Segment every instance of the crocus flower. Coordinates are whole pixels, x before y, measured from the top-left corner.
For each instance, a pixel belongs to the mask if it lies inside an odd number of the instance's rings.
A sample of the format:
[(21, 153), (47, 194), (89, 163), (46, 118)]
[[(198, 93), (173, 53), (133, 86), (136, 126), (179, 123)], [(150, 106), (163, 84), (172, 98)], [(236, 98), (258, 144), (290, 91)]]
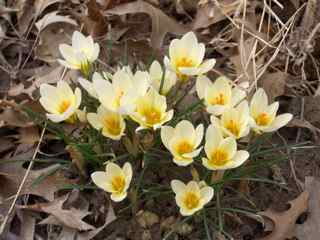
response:
[(75, 114), (79, 107), (81, 102), (81, 92), (79, 88), (76, 88), (74, 92), (68, 84), (64, 81), (59, 81), (56, 87), (48, 84), (41, 84), (40, 89), (40, 94), (41, 96), (39, 101), (44, 108), (48, 113), (46, 114), (49, 119), (54, 122), (59, 122), (66, 121), (70, 123), (74, 123), (77, 118)]
[(172, 40), (169, 46), (169, 58), (165, 56), (164, 61), (165, 65), (170, 69), (175, 72), (180, 80), (187, 80), (189, 76), (200, 75), (205, 73), (211, 70), (215, 64), (216, 60), (214, 59), (204, 60), (205, 50), (205, 45), (202, 43), (198, 43), (196, 35), (192, 32), (188, 32), (180, 39), (176, 39)]
[(122, 116), (117, 112), (112, 111), (107, 109), (101, 105), (97, 108), (97, 113), (88, 113), (87, 115), (87, 119), (90, 124), (96, 129), (100, 131), (101, 130), (103, 136), (110, 138), (114, 140), (120, 140), (120, 138), (124, 135), (124, 131), (126, 126), (125, 122)]
[(293, 115), (289, 113), (283, 113), (285, 114), (276, 115), (279, 107), (279, 103), (275, 102), (269, 105), (268, 103), (268, 99), (267, 95), (263, 89), (259, 88), (254, 95), (250, 103), (250, 112), (251, 118), (250, 124), (254, 131), (258, 133), (267, 132), (271, 132), (276, 131), (280, 128), (284, 126), (292, 119)]
[(238, 167), (242, 164), (248, 159), (249, 155), (248, 151), (241, 150), (237, 150), (237, 145), (236, 140), (232, 137), (228, 137), (224, 138), (222, 133), (220, 129), (212, 125), (207, 128), (206, 135), (205, 146), (206, 158), (202, 158), (203, 165), (207, 168), (211, 170), (222, 170), (234, 168)]
[(225, 110), (222, 114), (220, 119), (214, 116), (211, 116), (211, 120), (212, 124), (220, 128), (225, 136), (229, 136), (233, 137), (237, 139), (247, 136), (250, 131), (249, 121), (250, 119), (248, 102), (245, 100), (235, 107), (231, 107)]
[(137, 122), (140, 126), (138, 130), (142, 129), (151, 128), (156, 129), (161, 127), (165, 123), (171, 120), (173, 116), (173, 110), (167, 111), (167, 105), (165, 96), (160, 95), (154, 88), (150, 88), (145, 95), (138, 98), (136, 102), (136, 108), (134, 112), (130, 116), (133, 120)]
[(116, 164), (111, 162), (106, 165), (106, 171), (97, 171), (91, 174), (91, 177), (93, 181), (98, 187), (111, 194), (111, 199), (116, 202), (119, 202), (126, 198), (128, 189), (132, 178), (132, 168), (130, 163), (126, 162), (123, 166), (123, 169)]
[(230, 80), (223, 76), (216, 79), (214, 83), (211, 82), (210, 79), (205, 76), (199, 76), (196, 82), (196, 88), (199, 99), (204, 99), (204, 103), (207, 107), (207, 112), (216, 115), (221, 115), (225, 109), (235, 106), (246, 97), (246, 93), (237, 86), (232, 87)]
[(191, 181), (187, 184), (185, 184), (179, 180), (171, 180), (171, 187), (175, 195), (175, 199), (177, 204), (180, 209), (181, 215), (185, 216), (189, 216), (200, 210), (213, 198), (214, 192), (213, 188), (208, 186), (204, 186), (196, 181)]
[(94, 43), (93, 38), (90, 36), (85, 37), (81, 32), (75, 31), (72, 37), (72, 45), (62, 44), (59, 45), (59, 49), (61, 54), (64, 59), (58, 59), (59, 63), (70, 69), (76, 69), (81, 70), (83, 74), (87, 77), (90, 71), (90, 64), (95, 61), (98, 57), (100, 49), (98, 43)]
[(175, 128), (168, 126), (163, 126), (161, 130), (161, 138), (164, 145), (171, 153), (173, 156), (173, 161), (178, 165), (182, 166), (186, 166), (192, 163), (194, 158), (200, 154), (202, 147), (198, 148), (202, 140), (204, 132), (204, 128), (202, 124), (198, 125), (195, 129), (191, 122), (183, 120), (177, 124)]
[(158, 61), (154, 61), (151, 65), (149, 71), (151, 79), (151, 83), (154, 88), (159, 92), (160, 90), (162, 78), (163, 78), (163, 83), (162, 88), (160, 94), (165, 95), (167, 94), (176, 83), (177, 80), (176, 75), (175, 73), (166, 69), (165, 70), (164, 77), (163, 75), (163, 71), (161, 66), (159, 62)]

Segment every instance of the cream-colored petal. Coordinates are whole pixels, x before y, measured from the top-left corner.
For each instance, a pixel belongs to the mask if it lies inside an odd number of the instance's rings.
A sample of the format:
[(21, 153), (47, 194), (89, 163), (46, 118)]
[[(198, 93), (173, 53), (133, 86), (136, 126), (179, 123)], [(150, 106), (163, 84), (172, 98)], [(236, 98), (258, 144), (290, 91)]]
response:
[(193, 59), (194, 62), (196, 66), (199, 66), (202, 62), (205, 55), (205, 45), (202, 43), (197, 44), (199, 45), (194, 46), (190, 52), (190, 58)]
[(162, 142), (167, 149), (170, 149), (170, 141), (174, 135), (174, 128), (170, 126), (165, 126), (161, 127), (161, 138)]
[(232, 89), (231, 106), (233, 107), (235, 106), (240, 102), (246, 97), (246, 92), (237, 87), (235, 87)]
[(204, 132), (204, 128), (203, 124), (200, 124), (196, 127), (195, 132), (195, 148), (199, 146), (203, 138)]
[(212, 84), (209, 78), (203, 75), (201, 76), (199, 76), (196, 81), (196, 88), (197, 94), (200, 99), (203, 99), (205, 97), (205, 93), (207, 88), (212, 85)]
[(100, 188), (108, 192), (111, 192), (112, 190), (110, 184), (108, 184), (108, 178), (106, 173), (102, 171), (96, 171), (91, 174), (91, 178), (95, 185), (96, 185)]
[(103, 124), (99, 121), (98, 114), (94, 113), (89, 113), (87, 114), (87, 118), (88, 122), (92, 125), (91, 126), (98, 130), (100, 130), (103, 126)]
[(206, 134), (205, 150), (207, 156), (209, 156), (212, 152), (218, 148), (220, 144), (223, 139), (222, 133), (220, 129), (212, 124), (211, 123), (207, 129)]
[(190, 209), (184, 208), (180, 208), (180, 214), (183, 216), (190, 216), (194, 214), (197, 210), (198, 209)]
[(173, 161), (173, 162), (179, 166), (187, 166), (193, 163), (193, 159), (191, 158), (183, 158), (183, 159), (179, 157), (178, 159), (176, 156), (174, 156)]
[(186, 186), (182, 181), (178, 180), (172, 180), (171, 183), (171, 187), (173, 191), (175, 194), (179, 194), (184, 192), (186, 188)]
[(252, 98), (250, 104), (250, 111), (252, 116), (254, 117), (260, 113), (266, 111), (266, 109), (268, 105), (268, 99), (267, 95), (264, 90), (263, 88), (259, 88), (255, 93)]
[(196, 139), (194, 138), (196, 137), (195, 130), (191, 122), (186, 120), (182, 120), (176, 125), (175, 130), (175, 136), (182, 139), (187, 139), (191, 142), (195, 142)]
[(133, 172), (132, 171), (132, 167), (130, 163), (128, 162), (126, 162), (123, 167), (122, 170), (123, 168), (123, 174), (124, 172), (126, 183), (126, 187), (125, 189), (126, 191), (129, 186), (132, 179)]
[(223, 139), (220, 144), (219, 147), (220, 150), (223, 151), (228, 154), (228, 158), (233, 158), (236, 153), (237, 149), (237, 144), (235, 139), (231, 137), (226, 137), (228, 138)]
[(232, 159), (230, 163), (229, 168), (234, 168), (238, 167), (244, 163), (249, 157), (249, 153), (247, 151), (241, 150), (239, 151), (237, 151), (235, 155)]
[(221, 76), (217, 78), (214, 83), (214, 87), (216, 88), (217, 92), (222, 93), (228, 97), (229, 99), (231, 96), (231, 91), (230, 80), (224, 76)]
[(70, 63), (66, 61), (61, 59), (57, 59), (57, 60), (59, 63), (61, 65), (67, 68), (72, 69), (79, 69), (80, 67), (80, 65), (79, 64), (75, 65)]
[(80, 64), (77, 53), (76, 52), (72, 47), (66, 44), (60, 44), (59, 46), (59, 50), (62, 56), (66, 61), (69, 64), (74, 66), (74, 68), (80, 68)]
[(293, 115), (289, 113), (285, 113), (285, 114), (278, 115), (272, 123), (269, 128), (268, 128), (263, 131), (267, 132), (271, 132), (276, 131), (282, 127), (286, 125), (290, 122), (293, 117)]
[(199, 75), (199, 68), (195, 67), (180, 67), (178, 68), (179, 72), (180, 72), (185, 75), (190, 76)]
[(117, 92), (122, 92), (122, 94), (126, 93), (130, 88), (134, 87), (134, 84), (132, 79), (129, 74), (125, 71), (123, 70), (119, 70), (113, 75), (112, 79), (112, 83), (114, 87)]
[(117, 202), (119, 202), (123, 200), (127, 197), (127, 192), (125, 191), (119, 194), (120, 193), (112, 193), (110, 196), (112, 201)]
[(198, 183), (195, 181), (190, 181), (186, 186), (186, 190), (192, 192), (197, 195), (200, 195), (200, 189)]
[(80, 32), (79, 31), (75, 31), (72, 36), (72, 47), (78, 51), (79, 51), (85, 46), (87, 41), (85, 36)]
[(275, 102), (273, 103), (267, 107), (266, 111), (270, 116), (274, 118), (275, 117), (279, 107), (279, 102)]
[(74, 108), (77, 109), (80, 107), (82, 98), (82, 93), (80, 89), (78, 88), (75, 89), (75, 95), (74, 93), (75, 99), (75, 104)]
[(71, 88), (68, 83), (67, 83), (64, 81), (59, 81), (57, 84), (57, 88), (58, 92), (60, 95), (62, 99), (72, 99), (74, 96), (74, 94)]
[(223, 113), (228, 107), (229, 106), (221, 105), (212, 105), (207, 107), (207, 112), (216, 116), (220, 116), (219, 115), (223, 114)]
[(108, 178), (112, 178), (114, 176), (124, 176), (124, 174), (122, 168), (121, 168), (116, 164), (112, 162), (109, 162), (106, 166), (106, 173), (108, 177)]
[(200, 192), (201, 196), (201, 198), (203, 205), (204, 205), (211, 201), (213, 197), (214, 193), (214, 191), (212, 187), (207, 186), (202, 188), (201, 188)]
[(42, 96), (39, 100), (39, 101), (42, 106), (47, 112), (57, 114), (58, 112), (59, 104), (56, 102), (51, 101), (51, 99), (43, 97)]
[(193, 151), (189, 153), (186, 153), (182, 155), (184, 158), (194, 158), (198, 156), (202, 150), (203, 147), (200, 147), (200, 148)]
[(214, 66), (216, 62), (216, 59), (208, 59), (210, 60), (205, 60), (198, 68), (198, 75), (201, 75), (206, 73), (210, 71)]
[(151, 65), (149, 69), (149, 72), (152, 79), (161, 79), (163, 74), (162, 68), (159, 62), (155, 60), (154, 60)]
[(87, 91), (89, 95), (95, 98), (98, 98), (98, 96), (94, 88), (93, 83), (81, 77), (77, 79), (79, 80), (78, 81), (81, 86)]
[(93, 85), (96, 92), (99, 98), (99, 100), (103, 106), (112, 110), (117, 110), (116, 107), (115, 105), (114, 107), (114, 102), (116, 97), (116, 93), (111, 83), (105, 80), (98, 78), (94, 79), (93, 80)]
[(198, 41), (196, 35), (195, 36), (194, 32), (190, 32), (186, 33), (182, 38), (181, 37), (180, 44), (184, 46), (184, 48), (189, 49), (189, 50), (194, 48), (198, 46)]

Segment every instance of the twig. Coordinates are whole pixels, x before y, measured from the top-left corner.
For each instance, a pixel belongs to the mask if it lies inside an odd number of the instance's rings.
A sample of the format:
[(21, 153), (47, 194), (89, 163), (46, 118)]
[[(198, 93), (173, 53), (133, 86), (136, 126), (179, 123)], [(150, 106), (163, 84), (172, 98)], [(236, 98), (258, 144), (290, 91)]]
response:
[(41, 133), (40, 138), (33, 155), (31, 161), (28, 166), (28, 168), (21, 182), (17, 192), (11, 205), (1, 225), (0, 230), (0, 235), (3, 233), (7, 222), (15, 206), (17, 200), (20, 195), (21, 192), (29, 174), (35, 161), (34, 161), (39, 150), (46, 128), (46, 122), (45, 125)]

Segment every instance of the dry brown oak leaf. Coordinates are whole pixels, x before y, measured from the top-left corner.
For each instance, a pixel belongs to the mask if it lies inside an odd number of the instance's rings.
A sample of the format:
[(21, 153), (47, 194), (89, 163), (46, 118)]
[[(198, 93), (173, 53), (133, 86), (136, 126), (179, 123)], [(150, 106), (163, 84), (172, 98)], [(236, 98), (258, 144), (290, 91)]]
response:
[(307, 211), (308, 205), (309, 193), (306, 191), (304, 191), (295, 199), (289, 202), (290, 206), (289, 210), (282, 212), (277, 212), (271, 209), (267, 209), (266, 211), (260, 212), (260, 215), (269, 219), (273, 221), (273, 228), (272, 232), (268, 235), (259, 240), (280, 240), (291, 239), (294, 235), (294, 231), (296, 227), (296, 221), (301, 214)]

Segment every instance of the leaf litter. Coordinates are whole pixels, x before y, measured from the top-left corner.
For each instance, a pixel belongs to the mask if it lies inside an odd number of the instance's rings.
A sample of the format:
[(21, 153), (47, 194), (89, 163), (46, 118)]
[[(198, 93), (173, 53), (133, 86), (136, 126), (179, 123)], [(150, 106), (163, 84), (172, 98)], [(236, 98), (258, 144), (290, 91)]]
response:
[[(112, 68), (109, 54), (133, 62), (137, 57), (137, 52), (154, 50), (164, 52), (167, 47), (168, 39), (174, 35), (180, 35), (191, 29), (197, 32), (198, 37), (211, 44), (212, 50), (208, 54), (218, 58), (217, 70), (240, 82), (249, 82), (251, 88), (262, 85), (272, 98), (283, 98), (286, 103), (295, 108), (297, 115), (304, 117), (294, 119), (288, 132), (282, 133), (295, 137), (297, 129), (307, 128), (313, 133), (303, 130), (300, 138), (315, 141), (319, 133), (317, 98), (320, 77), (318, 73), (319, 63), (319, 25), (317, 20), (319, 16), (319, 3), (313, 0), (303, 1), (292, 0), (285, 3), (276, 0), (268, 1), (201, 1), (189, 4), (184, 1), (91, 1), (38, 0), (34, 1), (26, 0), (0, 2), (0, 73), (1, 89), (7, 89), (0, 93), (3, 99), (23, 104), (37, 99), (37, 91), (41, 83), (56, 83), (63, 74), (64, 70), (55, 60), (59, 57), (58, 44), (70, 42), (72, 32), (76, 29), (81, 29), (103, 43), (104, 50), (100, 60)], [(112, 206), (107, 204), (100, 212), (90, 213), (93, 203), (83, 206), (63, 207), (71, 195), (60, 189), (70, 185), (75, 186), (79, 180), (67, 175), (73, 175), (64, 166), (47, 164), (31, 171), (21, 192), (16, 215), (20, 218), (21, 228), (17, 232), (12, 226), (8, 226), (7, 235), (29, 240), (42, 231), (37, 232), (41, 224), (61, 226), (56, 239), (92, 239), (112, 227), (112, 223), (116, 217)], [(22, 162), (31, 158), (33, 147), (39, 139), (39, 131), (30, 120), (14, 107), (1, 104), (0, 123), (1, 141), (0, 180), (3, 186), (0, 190), (0, 203), (1, 215), (5, 215), (8, 205), (16, 193), (26, 169)], [(319, 183), (319, 172), (313, 177), (306, 178), (305, 191), (299, 195), (298, 191), (286, 193), (292, 199), (289, 210), (280, 213), (269, 209), (261, 214), (272, 220), (270, 227), (271, 234), (261, 239), (284, 239), (294, 234), (300, 239), (315, 240), (318, 223)], [(156, 235), (153, 229), (162, 226), (164, 232), (171, 231), (171, 226), (178, 221), (170, 212), (165, 217), (153, 210), (154, 202), (148, 200), (144, 209), (135, 216), (142, 231), (148, 230), (146, 236)], [(71, 159), (78, 170), (86, 178), (83, 156), (73, 149), (64, 158)], [(178, 235), (197, 239), (192, 235), (193, 225), (186, 223), (178, 228)], [(306, 107), (302, 108), (287, 98), (293, 99), (302, 98), (306, 99)], [(308, 210), (307, 220), (302, 224), (296, 224), (296, 220)], [(318, 157), (316, 151), (313, 156), (301, 160), (305, 166)], [(146, 33), (138, 35), (132, 29), (142, 24)], [(76, 79), (76, 73), (69, 72), (63, 76), (65, 80)], [(296, 167), (301, 178), (307, 176), (305, 168)], [(286, 11), (298, 14), (301, 20), (286, 15)], [(285, 166), (282, 170), (290, 183), (290, 174)], [(46, 219), (41, 215), (33, 216), (38, 212), (46, 212)], [(239, 229), (235, 228), (232, 233), (237, 236)], [(245, 220), (236, 224), (248, 224)], [(224, 235), (220, 234), (220, 239), (226, 239)], [(263, 204), (259, 209), (269, 207)], [(47, 142), (55, 141), (48, 137)], [(138, 63), (144, 66), (148, 63)], [(65, 153), (64, 146), (60, 146)], [(260, 202), (252, 196), (254, 201)], [(80, 195), (85, 195), (81, 190)]]

